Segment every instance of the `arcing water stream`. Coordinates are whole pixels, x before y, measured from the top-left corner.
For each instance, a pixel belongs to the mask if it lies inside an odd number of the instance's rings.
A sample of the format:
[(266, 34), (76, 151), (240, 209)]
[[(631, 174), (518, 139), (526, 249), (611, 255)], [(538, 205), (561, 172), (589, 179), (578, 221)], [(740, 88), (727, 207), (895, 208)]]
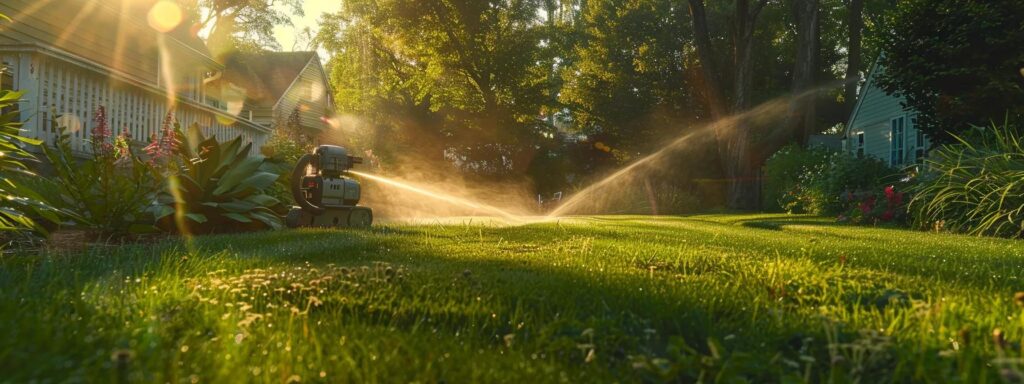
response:
[[(349, 171), (354, 174), (379, 183), (466, 209), (491, 215), (519, 224), (549, 220), (572, 213), (585, 202), (596, 198), (598, 193), (606, 192), (612, 182), (620, 180), (643, 169), (647, 169), (664, 161), (672, 154), (694, 144), (696, 139), (709, 134), (730, 134), (743, 123), (754, 125), (778, 124), (782, 121), (794, 101), (813, 95), (827, 88), (823, 87), (794, 96), (774, 99), (745, 112), (726, 117), (714, 122), (690, 130), (681, 136), (668, 143), (658, 150), (616, 171), (610, 175), (581, 189), (544, 216), (539, 217), (515, 213), (510, 210), (483, 203), (474, 198), (459, 196), (455, 193), (443, 191), (415, 183), (354, 171)], [(521, 212), (530, 212), (528, 208)]]
[(393, 187), (454, 205), (497, 216), (517, 223), (529, 221), (525, 215), (515, 214), (503, 209), (466, 198), (460, 197), (453, 194), (440, 191), (428, 187), (384, 177), (356, 171), (348, 171), (351, 173)]

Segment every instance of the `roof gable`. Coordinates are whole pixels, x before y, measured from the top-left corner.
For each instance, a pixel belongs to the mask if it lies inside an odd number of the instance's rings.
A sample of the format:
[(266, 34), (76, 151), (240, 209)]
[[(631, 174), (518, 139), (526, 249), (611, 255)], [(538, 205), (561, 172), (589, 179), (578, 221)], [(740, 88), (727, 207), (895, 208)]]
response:
[(266, 108), (273, 108), (281, 98), (295, 83), (305, 69), (313, 62), (318, 60), (315, 52), (261, 52), (259, 53), (235, 53), (225, 58), (225, 70), (224, 79), (229, 82), (246, 90), (248, 99), (255, 105)]
[(875, 87), (875, 76), (880, 64), (879, 64), (881, 57), (878, 57), (873, 63), (868, 72), (867, 78), (858, 96), (857, 101), (847, 123), (847, 129), (854, 126), (854, 123), (861, 110), (867, 95), (869, 95), (869, 90)]

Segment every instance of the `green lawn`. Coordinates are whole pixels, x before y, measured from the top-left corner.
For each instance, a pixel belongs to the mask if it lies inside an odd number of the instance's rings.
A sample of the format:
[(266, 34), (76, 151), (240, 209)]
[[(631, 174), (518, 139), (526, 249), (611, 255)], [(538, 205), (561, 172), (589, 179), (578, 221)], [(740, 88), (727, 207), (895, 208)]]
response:
[[(0, 382), (11, 381), (274, 382), (454, 382), (723, 381), (936, 381), (997, 382), (1019, 376), (1024, 365), (1020, 346), (1024, 333), (1024, 310), (1013, 301), (1015, 292), (1024, 290), (1024, 242), (834, 225), (829, 219), (776, 215), (677, 217), (625, 216), (580, 218), (520, 226), (468, 223), (380, 226), (368, 231), (305, 230), (198, 238), (193, 243), (175, 242), (117, 248), (95, 247), (83, 254), (4, 256), (0, 260)], [(992, 332), (998, 328), (1004, 337), (1000, 346)]]

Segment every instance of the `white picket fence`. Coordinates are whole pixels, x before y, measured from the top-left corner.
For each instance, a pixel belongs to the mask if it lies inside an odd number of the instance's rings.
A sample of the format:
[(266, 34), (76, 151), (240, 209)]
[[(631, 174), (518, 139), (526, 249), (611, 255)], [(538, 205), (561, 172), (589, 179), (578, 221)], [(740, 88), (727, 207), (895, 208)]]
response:
[[(148, 143), (151, 137), (158, 133), (168, 112), (170, 104), (165, 90), (133, 80), (112, 75), (103, 68), (90, 67), (88, 63), (78, 63), (51, 52), (25, 50), (21, 51), (0, 51), (0, 57), (14, 75), (14, 88), (26, 92), (19, 107), (27, 136), (37, 138), (51, 144), (55, 138), (54, 125), (66, 127), (74, 150), (84, 154), (89, 153), (95, 113), (101, 105), (105, 107), (108, 123), (114, 136), (126, 131), (138, 144)], [(242, 136), (244, 141), (254, 143), (250, 155), (256, 156), (269, 137), (268, 129), (264, 127), (210, 106), (198, 102), (176, 97), (173, 116), (185, 127), (197, 122), (207, 136), (213, 136), (222, 141)]]

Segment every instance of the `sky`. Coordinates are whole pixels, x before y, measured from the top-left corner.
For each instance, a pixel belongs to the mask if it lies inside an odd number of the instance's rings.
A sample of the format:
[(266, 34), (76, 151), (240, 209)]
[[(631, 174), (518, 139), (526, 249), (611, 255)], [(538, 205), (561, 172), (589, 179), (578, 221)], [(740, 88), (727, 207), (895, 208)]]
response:
[[(309, 49), (305, 46), (296, 46), (297, 35), (302, 32), (304, 28), (309, 27), (314, 34), (319, 28), (318, 22), (322, 13), (333, 13), (339, 10), (341, 6), (342, 0), (307, 0), (303, 1), (304, 16), (293, 16), (292, 19), (293, 26), (279, 26), (274, 28), (275, 37), (281, 46), (283, 51), (304, 50)], [(279, 6), (282, 11), (290, 12), (289, 7), (283, 6)]]

